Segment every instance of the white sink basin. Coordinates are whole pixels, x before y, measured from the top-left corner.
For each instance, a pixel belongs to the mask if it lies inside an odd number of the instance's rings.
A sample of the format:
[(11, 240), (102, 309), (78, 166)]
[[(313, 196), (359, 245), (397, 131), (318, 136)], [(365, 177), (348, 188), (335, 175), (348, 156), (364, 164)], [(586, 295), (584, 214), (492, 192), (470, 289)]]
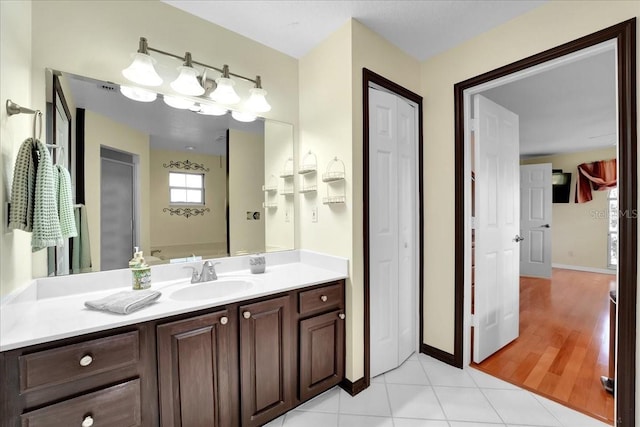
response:
[(225, 279), (227, 280), (217, 280), (193, 285), (174, 291), (169, 297), (175, 300), (188, 301), (192, 300), (209, 299), (221, 298), (245, 291), (253, 287), (253, 283), (245, 280)]

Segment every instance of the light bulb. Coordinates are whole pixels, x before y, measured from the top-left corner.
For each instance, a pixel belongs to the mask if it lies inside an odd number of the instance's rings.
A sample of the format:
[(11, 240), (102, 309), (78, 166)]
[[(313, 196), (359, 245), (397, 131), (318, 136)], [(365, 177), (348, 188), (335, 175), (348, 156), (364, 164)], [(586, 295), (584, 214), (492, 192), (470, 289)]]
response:
[(136, 53), (131, 56), (133, 56), (133, 60), (130, 66), (123, 70), (122, 71), (123, 76), (135, 83), (148, 86), (157, 86), (161, 85), (163, 80), (157, 73), (154, 67), (156, 60), (147, 54), (141, 53)]
[(183, 98), (174, 96), (164, 95), (163, 99), (166, 104), (174, 108), (179, 109), (188, 109), (192, 107), (194, 103), (193, 101)]
[(211, 95), (211, 99), (221, 104), (226, 105), (230, 105), (235, 104), (239, 102), (240, 98), (234, 89), (235, 82), (229, 78), (220, 77), (216, 79), (217, 87)]
[(157, 98), (157, 93), (145, 89), (129, 86), (120, 86), (120, 92), (126, 97), (135, 101), (142, 102), (154, 102)]
[(199, 114), (208, 115), (221, 116), (226, 114), (227, 113), (227, 109), (219, 106), (218, 105), (206, 104), (201, 104), (198, 112)]
[(246, 112), (232, 111), (232, 117), (236, 120), (242, 122), (252, 122), (256, 120), (257, 116), (253, 114)]
[(177, 69), (181, 71), (176, 80), (170, 83), (170, 86), (178, 93), (189, 96), (198, 96), (203, 94), (206, 90), (199, 83), (197, 78), (198, 74), (197, 70), (192, 67), (186, 66), (182, 66)]

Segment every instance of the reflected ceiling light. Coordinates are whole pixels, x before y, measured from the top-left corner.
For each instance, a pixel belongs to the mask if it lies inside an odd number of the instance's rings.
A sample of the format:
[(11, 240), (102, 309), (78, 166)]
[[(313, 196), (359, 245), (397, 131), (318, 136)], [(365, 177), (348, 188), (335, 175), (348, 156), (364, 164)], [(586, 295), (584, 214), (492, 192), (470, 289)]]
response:
[(193, 67), (191, 53), (187, 51), (185, 54), (184, 63), (181, 67), (177, 67), (180, 73), (176, 80), (170, 83), (170, 86), (178, 93), (189, 96), (198, 96), (205, 93), (205, 89), (200, 84), (198, 80), (198, 71)]
[(172, 96), (168, 95), (164, 95), (163, 98), (165, 104), (177, 109), (190, 109), (194, 105), (193, 101), (180, 97)]
[(257, 116), (248, 112), (232, 111), (232, 117), (236, 120), (242, 122), (252, 122), (256, 120)]
[(249, 99), (245, 103), (245, 108), (249, 111), (257, 113), (262, 113), (267, 112), (271, 110), (271, 106), (266, 99), (267, 91), (261, 88), (261, 80), (260, 76), (256, 76), (256, 83), (254, 88), (250, 89), (250, 95)]
[(154, 67), (156, 60), (149, 55), (148, 50), (147, 38), (141, 37), (139, 41), (139, 48), (137, 52), (132, 55), (133, 59), (131, 65), (122, 71), (123, 76), (135, 83), (148, 86), (158, 86), (162, 84), (163, 80), (157, 73)]
[(154, 102), (157, 98), (157, 93), (151, 91), (136, 87), (128, 86), (120, 86), (120, 92), (126, 97), (135, 101), (142, 102)]
[(200, 104), (200, 108), (197, 112), (200, 114), (206, 115), (221, 116), (226, 114), (228, 110), (225, 108), (221, 107), (217, 105), (207, 104)]
[[(134, 62), (126, 69), (121, 72), (127, 79), (142, 85), (162, 85), (162, 80), (155, 70), (154, 65), (156, 61), (148, 53), (154, 52), (177, 59), (183, 62), (182, 66), (178, 67), (179, 74), (175, 80), (170, 83), (171, 89), (183, 95), (197, 97), (207, 97), (222, 105), (233, 105), (238, 103), (241, 99), (234, 87), (239, 79), (253, 84), (255, 86), (249, 90), (250, 96), (245, 103), (246, 110), (250, 113), (262, 113), (272, 110), (266, 99), (267, 91), (262, 88), (260, 75), (254, 79), (231, 72), (226, 64), (219, 68), (193, 60), (190, 52), (186, 52), (184, 57), (148, 46), (147, 38), (141, 37), (139, 41), (139, 48), (134, 57)], [(212, 70), (221, 74), (215, 81), (206, 77), (206, 73)], [(194, 65), (200, 66), (197, 70)], [(248, 113), (247, 117), (253, 115)]]

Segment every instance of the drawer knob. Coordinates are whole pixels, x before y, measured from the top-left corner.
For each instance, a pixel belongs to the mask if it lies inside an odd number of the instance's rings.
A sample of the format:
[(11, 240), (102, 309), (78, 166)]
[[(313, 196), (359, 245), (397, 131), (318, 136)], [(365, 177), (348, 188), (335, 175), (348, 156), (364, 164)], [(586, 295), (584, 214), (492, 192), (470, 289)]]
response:
[(249, 319), (251, 317), (251, 313), (249, 311), (245, 311), (244, 313), (243, 311), (243, 316), (245, 319)]
[(91, 427), (94, 423), (94, 421), (91, 415), (87, 415), (83, 420), (81, 426), (84, 427)]
[(85, 367), (90, 365), (93, 361), (93, 360), (92, 356), (87, 354), (81, 358), (79, 362), (81, 366)]
[(322, 302), (326, 302), (328, 299), (329, 298), (325, 295), (321, 295), (320, 299)]
[(226, 325), (228, 322), (228, 318), (225, 316), (224, 316), (220, 319), (220, 323), (223, 325)]
[(341, 320), (344, 320), (346, 317), (347, 316), (343, 313), (339, 313), (338, 316)]

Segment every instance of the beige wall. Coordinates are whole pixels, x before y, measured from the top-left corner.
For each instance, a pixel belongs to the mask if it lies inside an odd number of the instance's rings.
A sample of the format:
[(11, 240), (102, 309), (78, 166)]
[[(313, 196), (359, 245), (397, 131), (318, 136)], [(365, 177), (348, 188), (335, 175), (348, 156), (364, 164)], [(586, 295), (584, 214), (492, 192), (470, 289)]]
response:
[[(101, 206), (100, 195), (101, 167), (100, 150), (101, 146), (132, 154), (137, 157), (137, 167), (136, 178), (141, 189), (149, 189), (149, 136), (120, 123), (94, 112), (86, 110), (85, 115), (85, 181), (87, 185), (85, 192), (85, 203), (87, 211), (89, 235), (92, 261), (92, 271), (100, 271), (100, 218)], [(150, 191), (144, 190), (139, 194), (140, 208), (140, 220), (138, 225), (139, 239), (139, 245), (145, 254), (149, 254), (150, 242), (149, 199)]]
[[(264, 134), (259, 134), (229, 129), (229, 225), (230, 255), (238, 254), (264, 252), (265, 248), (265, 222), (263, 212), (264, 193), (262, 189), (264, 182)], [(247, 219), (247, 212), (257, 212), (261, 215), (259, 220)]]
[(454, 106), (453, 87), (456, 83), (521, 59), (639, 15), (640, 11), (637, 2), (625, 1), (602, 1), (580, 2), (578, 8), (575, 2), (558, 2), (548, 3), (424, 62), (422, 66), (421, 92), (425, 100), (424, 120), (425, 150), (424, 154), (425, 188), (425, 260), (424, 339), (427, 344), (447, 352), (453, 352), (454, 330), (454, 216)]
[(570, 203), (553, 203), (552, 208), (552, 263), (594, 269), (607, 269), (608, 231), (608, 221), (605, 215), (608, 208), (608, 191), (593, 191), (593, 200), (587, 203), (574, 203), (577, 173), (577, 165), (587, 162), (616, 158), (617, 154), (615, 146), (608, 149), (564, 154), (523, 160), (521, 164), (528, 164), (551, 163), (553, 169), (561, 169), (565, 172), (572, 172), (570, 198)]
[[(151, 149), (150, 154), (150, 180), (153, 189), (150, 193), (150, 249), (175, 245), (206, 244), (214, 244), (226, 250), (226, 206), (227, 196), (226, 157), (188, 152)], [(205, 208), (211, 209), (203, 215), (187, 217), (176, 215), (171, 215), (162, 209), (171, 207), (169, 200), (169, 172), (192, 172), (204, 175), (205, 201), (205, 206), (194, 206), (186, 205), (186, 207)], [(209, 171), (187, 171), (180, 169), (167, 168), (162, 165), (175, 161), (187, 161), (203, 165)]]
[[(269, 120), (265, 122), (264, 137), (264, 184), (282, 189), (284, 185), (283, 180), (280, 175), (287, 160), (293, 156), (293, 140), (294, 136), (292, 124)], [(277, 203), (277, 208), (264, 209), (265, 233), (265, 252), (291, 249), (295, 247), (294, 228), (294, 198), (281, 196), (278, 191), (273, 192), (265, 192), (264, 199), (266, 203)]]
[[(0, 168), (2, 180), (2, 187), (0, 193), (0, 217), (2, 221), (0, 228), (0, 296), (4, 295), (28, 282), (32, 276), (31, 234), (21, 231), (7, 231), (8, 213), (6, 204), (10, 199), (15, 158), (24, 139), (31, 136), (33, 116), (25, 114), (9, 117), (4, 107), (4, 103), (8, 98), (26, 107), (32, 107), (31, 70), (31, 16), (32, 6), (30, 2), (13, 2), (1, 1), (0, 6), (0, 98), (2, 105), (0, 112)], [(35, 254), (46, 261), (46, 249)]]

